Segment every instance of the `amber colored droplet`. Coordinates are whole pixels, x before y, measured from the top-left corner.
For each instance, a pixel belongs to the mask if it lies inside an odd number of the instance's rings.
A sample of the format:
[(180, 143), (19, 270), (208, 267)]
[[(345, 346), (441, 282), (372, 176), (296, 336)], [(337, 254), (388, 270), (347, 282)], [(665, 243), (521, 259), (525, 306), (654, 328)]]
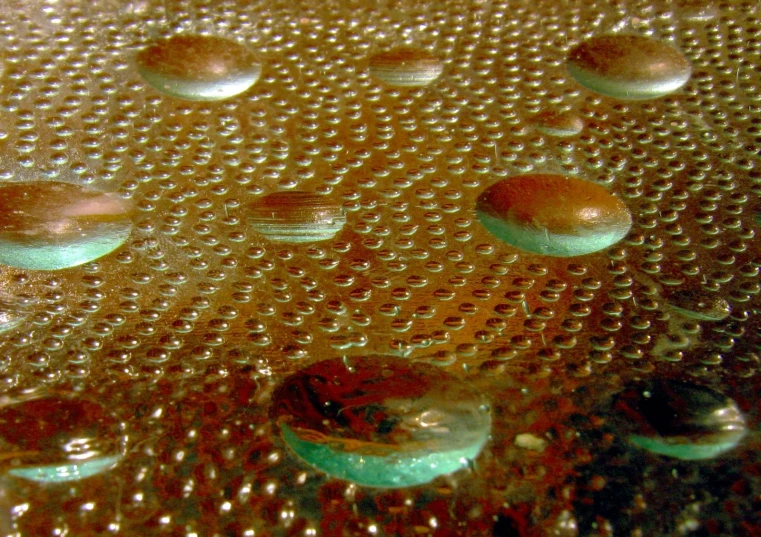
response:
[(320, 241), (332, 238), (342, 229), (346, 220), (341, 207), (324, 196), (302, 191), (285, 191), (266, 195), (251, 206), (249, 222), (257, 231), (271, 240), (276, 241), (296, 243)]
[(691, 66), (687, 59), (677, 50), (667, 43), (646, 37), (634, 35), (603, 35), (587, 40), (571, 50), (567, 62), (568, 71), (582, 85), (601, 94), (620, 99), (650, 99), (664, 96), (677, 90), (687, 83), (691, 74)]
[(584, 122), (579, 116), (569, 112), (563, 112), (545, 111), (534, 117), (533, 121), (539, 131), (550, 136), (563, 137), (568, 137), (577, 135), (584, 129)]
[(57, 270), (75, 266), (98, 259), (122, 245), (130, 235), (132, 226), (127, 204), (114, 194), (102, 192), (78, 185), (51, 181), (10, 183), (0, 186), (0, 263), (19, 268), (41, 270)]
[(83, 479), (113, 468), (123, 457), (126, 439), (121, 424), (97, 402), (76, 395), (62, 394), (17, 401), (0, 407), (0, 463), (13, 476), (46, 483), (57, 483)]
[(419, 86), (425, 86), (436, 80), (443, 73), (443, 63), (435, 56), (424, 50), (407, 47), (400, 47), (387, 52), (383, 52), (375, 55), (370, 59), (370, 71), (373, 76), (389, 85), (410, 87)]
[(476, 209), (479, 219), (488, 231), (508, 244), (531, 252), (560, 257), (582, 255), (598, 251), (618, 242), (628, 233), (632, 222), (628, 209), (621, 201), (602, 186), (583, 180), (559, 175), (538, 174), (517, 176), (502, 180), (487, 188), (478, 199)]
[(193, 35), (177, 35), (156, 43), (139, 53), (137, 57), (137, 69), (147, 82), (157, 89), (172, 96), (188, 100), (207, 101), (226, 99), (246, 91), (257, 81), (261, 73), (261, 67), (250, 50), (237, 42), (222, 37)]

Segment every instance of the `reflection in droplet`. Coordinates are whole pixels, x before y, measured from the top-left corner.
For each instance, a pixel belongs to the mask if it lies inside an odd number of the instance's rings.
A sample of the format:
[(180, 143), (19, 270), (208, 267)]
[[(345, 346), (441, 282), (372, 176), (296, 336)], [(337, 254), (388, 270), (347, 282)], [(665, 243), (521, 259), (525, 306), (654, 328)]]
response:
[(533, 121), (539, 131), (550, 136), (565, 137), (575, 136), (583, 130), (584, 126), (583, 120), (577, 115), (566, 112), (545, 111), (534, 117)]
[(621, 99), (650, 99), (664, 96), (677, 90), (687, 83), (691, 74), (691, 65), (683, 55), (669, 44), (646, 37), (633, 35), (604, 35), (587, 40), (571, 50), (567, 62), (568, 71), (582, 85), (601, 94)]
[(342, 228), (346, 221), (342, 208), (325, 196), (299, 191), (287, 191), (273, 193), (263, 197), (251, 206), (249, 222), (257, 231), (271, 240), (294, 243), (319, 241), (333, 238)]
[(719, 321), (728, 317), (731, 312), (731, 307), (728, 301), (720, 296), (716, 293), (698, 289), (684, 289), (677, 291), (670, 295), (669, 302), (674, 310), (684, 315), (697, 320), (712, 321)]
[(123, 456), (126, 438), (118, 421), (105, 410), (99, 403), (73, 395), (52, 395), (33, 399), (13, 402), (0, 407), (0, 464), (13, 476), (45, 483), (58, 483), (87, 478), (113, 468)]
[(637, 419), (639, 431), (629, 436), (629, 440), (636, 445), (657, 454), (688, 460), (713, 458), (737, 446), (746, 434), (746, 422), (735, 401), (710, 388), (676, 380), (658, 380), (624, 391), (617, 400), (617, 408), (628, 420)]
[(8, 183), (0, 186), (0, 263), (20, 268), (39, 270), (57, 270), (71, 267), (95, 260), (109, 253), (123, 244), (129, 236), (132, 227), (127, 204), (114, 194), (100, 192), (83, 186), (53, 181)]
[(257, 62), (252, 52), (244, 46), (226, 38), (211, 36), (189, 35), (177, 35), (159, 42), (140, 52), (137, 58), (137, 68), (145, 80), (158, 90), (178, 98), (201, 101), (226, 99), (246, 91), (257, 81), (261, 73), (261, 67)]
[(406, 87), (425, 86), (436, 80), (443, 73), (443, 63), (438, 58), (424, 50), (406, 47), (400, 47), (387, 52), (383, 52), (375, 55), (370, 59), (370, 71), (373, 76), (389, 85)]
[(21, 308), (15, 305), (10, 301), (0, 299), (0, 334), (10, 330), (20, 325), (27, 316), (26, 312)]
[(279, 389), (275, 397), (274, 416), (285, 441), (295, 453), (312, 465), (332, 476), (373, 487), (403, 487), (421, 484), (466, 467), (479, 454), (490, 432), (491, 421), (489, 408), (479, 392), (440, 369), (386, 356), (370, 356), (350, 360), (349, 368), (341, 358), (320, 362), (290, 377)]
[(584, 180), (558, 175), (537, 174), (517, 176), (499, 181), (484, 191), (478, 199), (476, 208), (480, 221), (489, 232), (508, 244), (531, 252), (554, 256), (575, 256), (595, 252), (615, 244), (628, 233), (632, 222), (630, 213), (622, 202), (602, 186)]

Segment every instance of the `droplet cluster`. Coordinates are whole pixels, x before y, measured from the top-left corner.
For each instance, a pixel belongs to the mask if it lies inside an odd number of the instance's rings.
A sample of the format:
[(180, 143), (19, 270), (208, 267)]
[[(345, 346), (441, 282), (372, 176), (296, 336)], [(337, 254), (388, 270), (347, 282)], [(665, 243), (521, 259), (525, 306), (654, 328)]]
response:
[[(761, 451), (753, 432), (726, 439), (705, 416), (705, 389), (752, 432), (758, 421), (756, 381), (760, 363), (761, 81), (761, 10), (752, 2), (641, 1), (633, 2), (372, 2), (95, 0), (89, 3), (39, 2), (0, 11), (0, 415), (13, 412), (14, 434), (1, 433), (0, 533), (24, 535), (436, 535), (666, 535), (685, 530), (732, 536), (761, 525)], [(663, 387), (665, 404), (686, 405), (662, 431), (642, 407), (642, 393)], [(356, 465), (369, 444), (393, 445), (403, 454), (380, 473)], [(681, 455), (715, 443), (709, 459), (686, 461), (649, 452), (676, 444)], [(436, 450), (421, 434), (423, 413), (450, 419), (438, 422)], [(296, 401), (283, 394), (300, 383), (331, 387)], [(389, 400), (398, 376), (411, 395)], [(473, 409), (472, 419), (452, 419), (462, 408)], [(440, 458), (422, 472), (423, 453)], [(679, 393), (655, 383), (672, 378)], [(681, 434), (699, 421), (704, 427), (696, 434)], [(373, 385), (384, 387), (377, 399), (367, 396)], [(657, 494), (668, 479), (670, 495)]]

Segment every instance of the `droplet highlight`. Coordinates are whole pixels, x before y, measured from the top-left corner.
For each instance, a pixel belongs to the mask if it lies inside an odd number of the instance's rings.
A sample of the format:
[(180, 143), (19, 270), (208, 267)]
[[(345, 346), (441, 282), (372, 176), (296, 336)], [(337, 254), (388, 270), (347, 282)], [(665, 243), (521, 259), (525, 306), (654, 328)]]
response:
[(129, 236), (132, 228), (128, 205), (115, 194), (101, 192), (84, 186), (53, 181), (9, 183), (0, 186), (0, 263), (23, 269), (44, 270), (57, 270), (71, 267), (95, 260), (111, 252), (123, 244)]
[(0, 407), (0, 463), (10, 475), (42, 483), (60, 483), (84, 479), (107, 471), (116, 466), (123, 456), (126, 441), (126, 437), (118, 420), (107, 412), (102, 405), (86, 398), (68, 395), (53, 395), (11, 403)]
[(374, 55), (370, 59), (369, 66), (371, 74), (376, 78), (391, 86), (409, 87), (426, 86), (439, 78), (443, 71), (443, 62), (432, 54), (424, 50), (408, 47), (401, 47)]
[(158, 90), (177, 98), (199, 101), (211, 101), (231, 98), (248, 90), (258, 79), (261, 73), (261, 66), (248, 48), (227, 38), (212, 36), (189, 35), (181, 34), (158, 42), (139, 53), (137, 57), (137, 68), (142, 77), (152, 86)]
[(275, 395), (274, 418), (287, 445), (302, 459), (331, 476), (372, 487), (407, 487), (429, 482), (437, 477), (465, 468), (479, 454), (489, 435), (491, 426), (490, 410), (482, 395), (469, 385), (435, 367), (386, 356), (368, 356), (349, 360), (335, 359), (320, 362), (288, 378)]
[(572, 49), (567, 59), (567, 67), (571, 75), (581, 84), (591, 90), (601, 94), (620, 99), (653, 99), (672, 93), (686, 84), (690, 77), (692, 69), (688, 60), (677, 50), (667, 43), (646, 37), (634, 35), (604, 35), (589, 39)]
[(616, 403), (617, 410), (626, 416), (627, 421), (635, 419), (639, 430), (629, 436), (629, 440), (637, 446), (653, 453), (686, 460), (693, 460), (714, 458), (735, 447), (740, 443), (747, 431), (746, 421), (734, 400), (708, 387), (669, 379), (654, 381), (622, 393)]
[(294, 243), (315, 242), (333, 238), (343, 227), (346, 221), (342, 208), (327, 197), (303, 191), (287, 191), (273, 193), (263, 197), (250, 207), (249, 223), (258, 232), (273, 241)]
[(562, 257), (583, 255), (595, 252), (611, 246), (627, 235), (632, 223), (631, 215), (624, 203), (602, 186), (583, 180), (560, 175), (544, 174), (533, 174), (513, 177), (499, 181), (485, 190), (477, 200), (476, 211), (480, 221), (490, 233), (509, 245), (534, 253)]

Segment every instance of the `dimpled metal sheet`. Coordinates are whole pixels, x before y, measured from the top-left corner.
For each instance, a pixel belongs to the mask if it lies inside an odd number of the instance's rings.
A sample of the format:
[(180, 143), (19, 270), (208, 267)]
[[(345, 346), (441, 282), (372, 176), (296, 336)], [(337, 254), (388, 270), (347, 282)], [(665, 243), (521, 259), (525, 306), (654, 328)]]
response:
[[(15, 226), (0, 271), (0, 406), (20, 405), (49, 396), (92, 401), (126, 439), (117, 464), (64, 482), (25, 479), (18, 469), (31, 459), (57, 464), (84, 449), (82, 427), (41, 427), (30, 417), (25, 441), (0, 435), (0, 535), (337, 536), (648, 536), (761, 534), (761, 464), (758, 428), (761, 178), (761, 6), (758, 2), (523, 0), (348, 1), (0, 0), (0, 182), (66, 182), (129, 206), (130, 238), (74, 267), (15, 268), (13, 248), (43, 230), (18, 219), (14, 199), (4, 200), (0, 226)], [(479, 454), (427, 484), (392, 488), (368, 487), (331, 477), (289, 449), (275, 421), (271, 402), (285, 380), (323, 360), (343, 359), (348, 371), (365, 356), (402, 359), (484, 395), (492, 432)], [(624, 239), (585, 255), (555, 258), (521, 249), (484, 229), (475, 208), (480, 195), (499, 181), (526, 174), (554, 174), (600, 185), (626, 206), (633, 224)], [(639, 410), (662, 380), (688, 386), (669, 404), (678, 409), (669, 432)], [(272, 213), (286, 241), (255, 228), (277, 192), (307, 192), (312, 205)], [(73, 200), (60, 200), (40, 221), (50, 228), (49, 249), (76, 215), (89, 230), (91, 214)], [(393, 401), (377, 398), (362, 412), (380, 427), (405, 428), (380, 416), (392, 406), (408, 417), (398, 393)], [(642, 448), (672, 442), (716, 457), (685, 461)], [(709, 447), (722, 437), (721, 408), (732, 409), (733, 449)], [(458, 391), (437, 383), (424, 399), (430, 412)], [(556, 206), (558, 228), (575, 230), (574, 213)], [(636, 50), (599, 48), (610, 42), (649, 44)], [(702, 427), (682, 436), (682, 414)], [(181, 49), (173, 63), (173, 48), (194, 42), (199, 53)], [(708, 390), (719, 403), (710, 405), (695, 395)], [(332, 399), (321, 412), (343, 407)], [(432, 427), (427, 414), (415, 427)]]

